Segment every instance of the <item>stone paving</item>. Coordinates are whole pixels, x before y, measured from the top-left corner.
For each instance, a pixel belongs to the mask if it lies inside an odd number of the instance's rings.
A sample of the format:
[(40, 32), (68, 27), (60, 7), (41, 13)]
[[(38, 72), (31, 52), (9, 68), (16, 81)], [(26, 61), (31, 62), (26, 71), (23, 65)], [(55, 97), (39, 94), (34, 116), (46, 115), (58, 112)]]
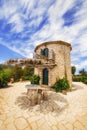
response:
[[(25, 85), (29, 83), (28, 82), (25, 82), (21, 83), (15, 83), (13, 84), (9, 87), (4, 89), (0, 89), (0, 130), (46, 130), (44, 129), (49, 130), (87, 130), (87, 85), (85, 85), (82, 83), (74, 83), (74, 86), (76, 86), (76, 89), (71, 92), (68, 92), (67, 95), (63, 95), (64, 98), (66, 98), (69, 104), (62, 112), (58, 113), (53, 112), (45, 113), (44, 113), (37, 111), (27, 110), (28, 106), (25, 105), (27, 100), (24, 99), (27, 98), (23, 95), (25, 94), (27, 90), (26, 91)], [(25, 104), (17, 104), (16, 101), (20, 95), (23, 102)], [(19, 99), (20, 101), (20, 98)]]

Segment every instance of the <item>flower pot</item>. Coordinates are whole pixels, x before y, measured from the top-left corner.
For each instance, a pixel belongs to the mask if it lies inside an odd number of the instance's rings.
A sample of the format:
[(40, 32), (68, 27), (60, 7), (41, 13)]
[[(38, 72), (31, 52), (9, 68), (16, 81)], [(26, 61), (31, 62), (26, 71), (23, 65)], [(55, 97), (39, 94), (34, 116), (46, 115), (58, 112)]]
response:
[(21, 78), (18, 80), (21, 82), (24, 80)]
[(10, 83), (14, 83), (14, 78), (11, 78), (10, 81)]

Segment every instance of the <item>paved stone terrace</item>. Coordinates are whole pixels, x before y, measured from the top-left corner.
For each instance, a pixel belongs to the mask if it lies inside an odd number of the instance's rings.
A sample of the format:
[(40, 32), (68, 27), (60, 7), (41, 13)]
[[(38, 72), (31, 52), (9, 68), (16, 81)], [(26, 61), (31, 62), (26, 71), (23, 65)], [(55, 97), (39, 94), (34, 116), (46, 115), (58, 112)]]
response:
[[(67, 92), (69, 93), (67, 95), (63, 95), (67, 100), (69, 104), (69, 106), (64, 110), (61, 113), (57, 114), (53, 112), (45, 113), (46, 114), (38, 112), (37, 111), (27, 110), (28, 106), (21, 104), (16, 104), (16, 102), (17, 98), (21, 96), (22, 102), (28, 105), (25, 101), (26, 101), (24, 95), (26, 92), (26, 90), (25, 85), (29, 83), (28, 82), (24, 82), (22, 83), (15, 83), (8, 88), (2, 89), (0, 89), (0, 130), (87, 130), (87, 85), (85, 85), (82, 83), (74, 83), (74, 85), (78, 89), (71, 92)], [(22, 96), (23, 94), (23, 98)], [(20, 98), (19, 99), (20, 101)]]

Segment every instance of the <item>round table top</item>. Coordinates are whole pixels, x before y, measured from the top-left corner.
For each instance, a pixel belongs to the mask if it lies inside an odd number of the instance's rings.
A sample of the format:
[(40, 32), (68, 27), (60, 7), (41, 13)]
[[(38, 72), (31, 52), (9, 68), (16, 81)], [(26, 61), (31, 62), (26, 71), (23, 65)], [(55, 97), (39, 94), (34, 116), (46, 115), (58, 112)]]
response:
[(24, 86), (28, 89), (37, 89), (46, 90), (46, 88), (42, 88), (41, 86), (33, 84), (28, 84)]

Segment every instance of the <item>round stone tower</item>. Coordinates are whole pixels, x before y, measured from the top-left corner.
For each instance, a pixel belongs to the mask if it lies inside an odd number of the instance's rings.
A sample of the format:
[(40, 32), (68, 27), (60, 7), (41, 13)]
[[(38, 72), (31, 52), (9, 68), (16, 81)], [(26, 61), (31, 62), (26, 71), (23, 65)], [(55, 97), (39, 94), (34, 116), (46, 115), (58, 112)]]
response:
[(35, 69), (35, 74), (39, 75), (40, 77), (40, 85), (45, 85), (49, 86), (53, 85), (56, 81), (58, 79), (63, 79), (61, 78), (66, 77), (69, 82), (69, 83), (71, 87), (72, 81), (71, 67), (70, 52), (72, 49), (71, 45), (69, 43), (62, 41), (52, 41), (50, 42), (46, 42), (39, 45), (35, 48), (35, 57), (36, 59), (40, 59), (41, 61), (41, 65), (37, 66)]

